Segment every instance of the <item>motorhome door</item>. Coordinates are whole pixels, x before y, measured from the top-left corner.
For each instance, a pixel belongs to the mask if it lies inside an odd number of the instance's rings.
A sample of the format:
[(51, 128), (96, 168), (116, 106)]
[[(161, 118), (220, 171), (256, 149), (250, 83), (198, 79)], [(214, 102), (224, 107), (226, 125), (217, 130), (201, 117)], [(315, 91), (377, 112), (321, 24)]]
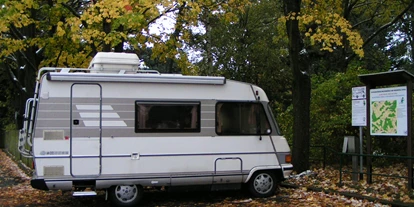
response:
[(70, 110), (70, 172), (73, 177), (98, 177), (101, 173), (102, 151), (101, 149), (102, 137), (101, 131), (102, 127), (102, 89), (99, 84), (75, 83), (71, 85)]

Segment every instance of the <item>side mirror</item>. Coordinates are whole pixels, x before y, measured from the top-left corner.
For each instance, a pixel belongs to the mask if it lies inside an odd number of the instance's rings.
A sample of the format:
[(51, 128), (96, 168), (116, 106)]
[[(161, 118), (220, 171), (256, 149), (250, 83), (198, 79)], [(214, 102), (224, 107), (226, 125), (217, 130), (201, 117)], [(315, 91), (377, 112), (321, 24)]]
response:
[(267, 129), (266, 132), (266, 134), (271, 134), (271, 129)]

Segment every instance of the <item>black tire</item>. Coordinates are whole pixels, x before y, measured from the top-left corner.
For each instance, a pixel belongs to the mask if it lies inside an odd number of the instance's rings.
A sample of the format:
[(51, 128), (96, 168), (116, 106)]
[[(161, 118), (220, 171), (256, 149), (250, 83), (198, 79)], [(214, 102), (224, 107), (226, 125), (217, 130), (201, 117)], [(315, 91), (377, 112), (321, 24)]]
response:
[(258, 172), (255, 172), (248, 182), (248, 188), (250, 192), (254, 197), (258, 197), (262, 198), (271, 196), (275, 194), (275, 191), (278, 185), (278, 183), (276, 180), (274, 173), (266, 171), (262, 171)]
[(142, 186), (132, 185), (119, 185), (117, 186), (112, 186), (109, 190), (109, 199), (111, 202), (113, 206), (122, 207), (128, 207), (137, 206), (137, 205), (142, 198), (143, 196), (143, 190)]

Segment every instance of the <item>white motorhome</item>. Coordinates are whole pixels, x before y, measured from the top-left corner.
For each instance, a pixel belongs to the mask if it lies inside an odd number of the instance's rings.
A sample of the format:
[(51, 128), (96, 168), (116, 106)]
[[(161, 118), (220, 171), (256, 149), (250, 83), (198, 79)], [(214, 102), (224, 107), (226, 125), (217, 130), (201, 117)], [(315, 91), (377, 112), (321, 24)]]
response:
[(118, 206), (135, 206), (142, 197), (144, 187), (164, 187), (170, 189), (185, 186), (208, 186), (211, 190), (232, 189), (246, 185), (254, 196), (263, 197), (272, 196), (279, 182), (288, 177), (294, 167), (290, 163), (290, 149), (285, 138), (281, 136), (268, 103), (268, 98), (262, 89), (252, 84), (228, 80), (223, 77), (189, 76), (155, 73), (151, 71), (141, 72), (138, 67), (140, 61), (135, 54), (117, 53), (97, 53), (88, 69), (44, 68), (40, 70), (35, 91), (35, 96), (27, 101), (24, 126), (20, 131), (19, 144), (19, 151), (25, 156), (33, 158), (35, 172), (31, 181), (32, 187), (37, 189), (71, 191), (74, 196), (83, 196), (96, 195), (96, 190), (105, 190), (112, 203)]

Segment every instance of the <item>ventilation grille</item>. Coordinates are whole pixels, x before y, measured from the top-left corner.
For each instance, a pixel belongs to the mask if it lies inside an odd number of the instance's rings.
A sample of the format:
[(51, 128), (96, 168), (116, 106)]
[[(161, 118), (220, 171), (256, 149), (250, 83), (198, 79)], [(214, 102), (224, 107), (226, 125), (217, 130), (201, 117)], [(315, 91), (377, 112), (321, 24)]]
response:
[(64, 130), (44, 130), (43, 132), (43, 136), (44, 140), (64, 140)]
[(44, 176), (46, 177), (63, 176), (64, 174), (64, 166), (44, 166)]

